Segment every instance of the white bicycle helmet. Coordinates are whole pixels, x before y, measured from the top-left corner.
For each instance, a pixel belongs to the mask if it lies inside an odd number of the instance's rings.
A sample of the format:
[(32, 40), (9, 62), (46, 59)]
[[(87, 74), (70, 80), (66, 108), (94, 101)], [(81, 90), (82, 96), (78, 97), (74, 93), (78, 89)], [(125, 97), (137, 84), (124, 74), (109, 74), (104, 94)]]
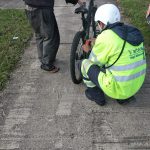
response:
[(95, 19), (96, 23), (98, 21), (100, 21), (106, 25), (116, 23), (114, 22), (119, 22), (121, 18), (120, 15), (119, 9), (113, 4), (103, 4), (105, 5), (101, 5), (97, 10), (95, 14)]

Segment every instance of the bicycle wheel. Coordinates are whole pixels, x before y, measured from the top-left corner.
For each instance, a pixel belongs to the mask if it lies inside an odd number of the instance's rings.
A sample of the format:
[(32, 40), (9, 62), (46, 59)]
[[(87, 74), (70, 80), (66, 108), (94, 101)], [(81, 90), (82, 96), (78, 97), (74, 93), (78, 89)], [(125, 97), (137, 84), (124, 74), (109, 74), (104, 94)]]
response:
[(82, 46), (84, 42), (84, 36), (83, 32), (80, 31), (76, 33), (73, 40), (71, 48), (70, 59), (70, 68), (71, 78), (73, 82), (73, 83), (78, 84), (82, 82), (82, 75), (80, 69), (80, 64), (82, 59), (85, 58), (85, 54), (82, 49)]

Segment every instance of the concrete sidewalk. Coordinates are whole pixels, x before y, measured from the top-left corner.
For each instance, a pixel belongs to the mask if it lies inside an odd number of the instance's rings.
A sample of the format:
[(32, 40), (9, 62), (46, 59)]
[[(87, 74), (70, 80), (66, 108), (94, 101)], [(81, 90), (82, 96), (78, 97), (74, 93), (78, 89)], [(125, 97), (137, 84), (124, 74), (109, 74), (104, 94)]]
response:
[[(107, 105), (103, 107), (98, 106), (93, 102), (87, 100), (84, 94), (85, 87), (83, 84), (77, 85), (73, 84), (70, 77), (69, 65), (70, 49), (74, 34), (81, 28), (80, 16), (73, 13), (74, 7), (70, 5), (66, 5), (62, 0), (56, 0), (55, 11), (59, 27), (60, 28), (61, 42), (60, 48), (58, 54), (56, 64), (62, 69), (56, 74), (50, 74), (39, 69), (40, 65), (37, 56), (36, 44), (34, 39), (32, 39), (30, 46), (25, 52), (22, 59), (17, 68), (13, 73), (6, 89), (0, 93), (0, 110), (1, 115), (0, 132), (0, 149), (7, 150), (15, 149), (18, 150), (95, 150), (121, 150), (136, 149), (143, 150), (150, 149), (150, 103), (149, 99), (150, 95), (150, 79), (149, 77), (150, 71), (148, 67), (146, 80), (144, 85), (136, 96), (136, 102), (123, 106), (119, 105), (114, 101), (107, 99)], [(23, 8), (23, 2), (12, 0), (7, 0), (7, 8), (15, 7), (8, 4), (18, 2), (21, 7), (16, 8)], [(0, 6), (6, 9), (6, 0), (0, 0)], [(106, 2), (106, 0), (98, 0), (95, 2), (99, 5)], [(115, 2), (112, 0), (107, 0), (109, 2)]]

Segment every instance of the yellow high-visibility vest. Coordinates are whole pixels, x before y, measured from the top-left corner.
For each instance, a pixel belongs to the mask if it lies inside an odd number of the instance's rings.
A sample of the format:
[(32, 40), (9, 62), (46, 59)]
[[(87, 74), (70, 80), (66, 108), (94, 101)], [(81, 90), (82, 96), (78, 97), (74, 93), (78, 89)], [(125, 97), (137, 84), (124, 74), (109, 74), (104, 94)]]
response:
[[(110, 68), (106, 69), (106, 73), (100, 72), (98, 79), (100, 86), (105, 93), (107, 95), (113, 98), (118, 99), (125, 99), (130, 97), (134, 95), (141, 87), (144, 81), (146, 72), (146, 67), (145, 50), (142, 42), (139, 46), (134, 46), (127, 42), (126, 43), (123, 53), (117, 62), (112, 66)], [(89, 57), (89, 59), (92, 63), (97, 65), (101, 67), (101, 66), (105, 65), (106, 67), (114, 63), (121, 51), (124, 41), (124, 40), (119, 37), (116, 33), (109, 29), (104, 31), (97, 37), (95, 44)]]

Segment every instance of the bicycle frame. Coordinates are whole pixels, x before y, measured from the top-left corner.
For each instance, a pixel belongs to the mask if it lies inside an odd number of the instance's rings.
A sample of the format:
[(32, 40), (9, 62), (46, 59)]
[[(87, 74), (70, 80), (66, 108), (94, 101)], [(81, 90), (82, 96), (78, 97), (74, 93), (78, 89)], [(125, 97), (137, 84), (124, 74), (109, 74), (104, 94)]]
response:
[(95, 13), (97, 9), (97, 6), (94, 6), (94, 0), (90, 0), (88, 8), (88, 12), (86, 17), (85, 18), (85, 13), (81, 13), (82, 18), (81, 16), (82, 21), (83, 31), (85, 35), (85, 40), (89, 38), (90, 29), (91, 23), (92, 25), (92, 29), (94, 34), (93, 37), (96, 38), (96, 25), (94, 19)]

